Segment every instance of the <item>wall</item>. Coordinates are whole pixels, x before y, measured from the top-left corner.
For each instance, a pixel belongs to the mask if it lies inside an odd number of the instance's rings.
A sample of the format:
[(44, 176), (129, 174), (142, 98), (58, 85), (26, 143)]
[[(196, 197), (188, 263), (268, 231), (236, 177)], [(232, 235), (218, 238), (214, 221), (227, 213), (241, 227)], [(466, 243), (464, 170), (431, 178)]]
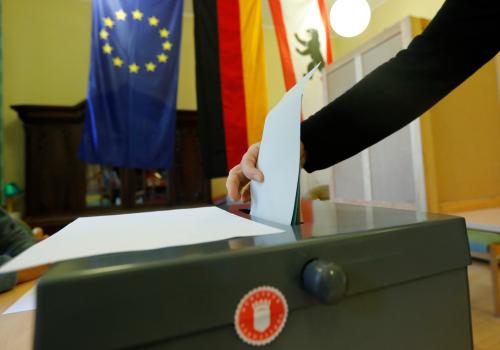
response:
[[(8, 106), (15, 104), (44, 104), (71, 105), (80, 101), (85, 97), (90, 43), (90, 34), (91, 2), (86, 0), (8, 0), (4, 2), (3, 18), (4, 30), (4, 99), (3, 112), (5, 136), (4, 151), (5, 181), (17, 181), (22, 187), (24, 183), (24, 156), (22, 127), (16, 115)], [(366, 32), (356, 38), (346, 40), (333, 35), (334, 57), (341, 57), (372, 36), (410, 14), (430, 18), (442, 4), (443, 0), (423, 0), (416, 2), (397, 0), (387, 0), (374, 10), (371, 23)], [(194, 44), (193, 35), (193, 16), (184, 15), (178, 101), (178, 109), (196, 109)], [(285, 90), (275, 33), (273, 27), (266, 23), (264, 31), (269, 108), (277, 103)], [(268, 0), (264, 0), (266, 10)], [(224, 191), (220, 185), (218, 191)]]
[(58, 0), (45, 1), (24, 0), (4, 1), (3, 21), (4, 67), (4, 97), (3, 112), (5, 136), (4, 141), (4, 181), (17, 181), (22, 187), (24, 182), (24, 155), (22, 126), (14, 112), (8, 106), (16, 104), (75, 104), (83, 99), (85, 92), (85, 79), (87, 75), (87, 65), (89, 54), (89, 38), (90, 24), (88, 20), (90, 13), (90, 2)]
[(499, 100), (498, 79), (495, 59), (484, 66), (431, 110), (431, 118), (434, 153), (439, 207), (440, 211), (449, 212), (471, 210), (500, 205), (500, 107)]

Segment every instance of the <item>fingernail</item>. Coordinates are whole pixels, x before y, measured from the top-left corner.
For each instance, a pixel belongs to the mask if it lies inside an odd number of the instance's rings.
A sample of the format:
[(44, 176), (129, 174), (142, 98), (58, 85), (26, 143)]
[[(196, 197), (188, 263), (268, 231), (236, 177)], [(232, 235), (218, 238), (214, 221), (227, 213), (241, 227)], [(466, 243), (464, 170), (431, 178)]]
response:
[(254, 180), (259, 181), (257, 182), (262, 182), (263, 180), (263, 175), (259, 173), (255, 175), (254, 176)]

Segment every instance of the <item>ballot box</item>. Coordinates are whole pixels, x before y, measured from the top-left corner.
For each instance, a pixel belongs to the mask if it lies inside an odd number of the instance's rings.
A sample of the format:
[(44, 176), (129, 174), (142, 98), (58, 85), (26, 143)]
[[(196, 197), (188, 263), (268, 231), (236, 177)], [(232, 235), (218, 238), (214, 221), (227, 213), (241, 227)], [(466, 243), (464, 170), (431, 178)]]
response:
[[(302, 223), (290, 226), (269, 225), (284, 228), (284, 233), (148, 251), (113, 254), (63, 262), (53, 266), (38, 284), (34, 347), (39, 349), (249, 349), (257, 346), (272, 349), (427, 349), (472, 349), (472, 338), (467, 273), (470, 258), (464, 219), (404, 210), (368, 207), (315, 201), (302, 203)], [(247, 214), (235, 206), (225, 209), (248, 218)]]

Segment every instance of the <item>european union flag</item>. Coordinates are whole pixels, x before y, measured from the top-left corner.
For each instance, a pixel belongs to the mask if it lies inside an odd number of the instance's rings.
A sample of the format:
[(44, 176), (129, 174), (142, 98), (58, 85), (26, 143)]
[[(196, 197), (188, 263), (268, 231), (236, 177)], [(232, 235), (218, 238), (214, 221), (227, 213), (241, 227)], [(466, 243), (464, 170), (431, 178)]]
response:
[(93, 0), (92, 44), (90, 72), (87, 102), (87, 110), (80, 148), (80, 157), (88, 162), (113, 166), (137, 168), (169, 168), (173, 165), (174, 151), (176, 104), (183, 0)]

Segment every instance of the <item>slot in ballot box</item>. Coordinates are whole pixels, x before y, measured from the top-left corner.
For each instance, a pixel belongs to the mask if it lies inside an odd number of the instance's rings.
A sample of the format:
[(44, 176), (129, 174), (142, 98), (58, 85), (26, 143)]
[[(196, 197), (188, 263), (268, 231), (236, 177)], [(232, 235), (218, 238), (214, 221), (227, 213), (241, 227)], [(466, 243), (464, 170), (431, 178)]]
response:
[[(148, 251), (114, 254), (74, 260), (57, 264), (41, 279), (38, 286), (35, 334), (35, 349), (248, 349), (260, 344), (271, 349), (455, 349), (472, 349), (472, 340), (467, 273), (470, 256), (463, 218), (409, 211), (313, 201), (302, 203), (304, 223), (284, 228), (286, 233)], [(234, 206), (227, 210), (249, 217)]]

